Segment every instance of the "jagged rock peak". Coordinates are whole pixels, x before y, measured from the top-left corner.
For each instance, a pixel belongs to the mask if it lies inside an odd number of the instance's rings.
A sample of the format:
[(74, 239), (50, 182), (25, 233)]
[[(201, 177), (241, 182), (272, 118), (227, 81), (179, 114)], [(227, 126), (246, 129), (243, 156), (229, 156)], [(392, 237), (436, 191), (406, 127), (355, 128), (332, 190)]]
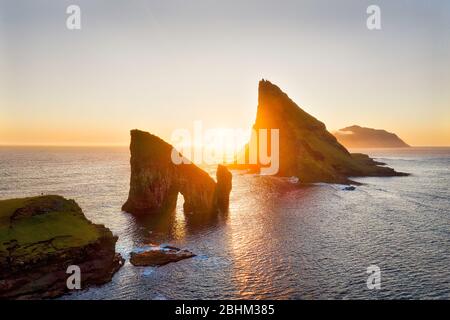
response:
[[(349, 177), (356, 176), (386, 176), (405, 175), (386, 167), (381, 167), (373, 161), (368, 161), (365, 156), (350, 154), (326, 128), (325, 124), (303, 110), (285, 93), (277, 86), (269, 81), (264, 79), (259, 82), (257, 114), (253, 129), (279, 129), (279, 169), (277, 175), (282, 176), (297, 176), (301, 182), (316, 182), (349, 183)], [(255, 142), (251, 140), (249, 146)]]

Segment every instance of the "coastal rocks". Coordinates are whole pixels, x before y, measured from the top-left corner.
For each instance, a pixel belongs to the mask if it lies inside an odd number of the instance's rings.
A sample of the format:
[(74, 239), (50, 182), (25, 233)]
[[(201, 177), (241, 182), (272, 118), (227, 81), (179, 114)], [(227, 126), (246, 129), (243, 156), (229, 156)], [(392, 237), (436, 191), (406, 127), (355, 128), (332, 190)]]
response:
[(169, 263), (178, 261), (196, 256), (196, 255), (189, 251), (185, 249), (181, 249), (171, 246), (167, 245), (163, 246), (155, 246), (151, 245), (153, 246), (148, 246), (130, 253), (130, 263), (136, 266), (161, 266)]
[(355, 125), (341, 129), (333, 134), (341, 144), (348, 148), (406, 148), (411, 146), (407, 144), (395, 134), (381, 129), (376, 129), (368, 128)]
[(217, 177), (217, 183), (204, 171), (192, 163), (184, 163), (176, 164), (172, 159), (172, 153), (176, 151), (172, 146), (156, 136), (149, 133), (137, 130), (131, 130), (130, 158), (131, 172), (129, 196), (121, 210), (135, 214), (153, 214), (172, 211), (176, 208), (178, 193), (184, 196), (184, 211), (188, 213), (210, 213), (228, 208), (229, 194), (231, 190), (231, 173), (223, 166), (218, 166)]
[(115, 246), (117, 239), (110, 230), (102, 225), (94, 224), (87, 220), (79, 206), (73, 201), (54, 195), (6, 200), (0, 200), (0, 298), (17, 299), (36, 299), (57, 297), (69, 291), (66, 282), (70, 274), (66, 274), (68, 266), (77, 265), (80, 269), (81, 285), (83, 289), (93, 285), (99, 285), (110, 281), (115, 272), (122, 266), (124, 261), (120, 255), (115, 252)]
[[(279, 129), (279, 169), (276, 175), (285, 177), (296, 176), (303, 183), (311, 183), (320, 182), (349, 184), (349, 177), (364, 176), (398, 176), (407, 175), (386, 167), (382, 167), (366, 155), (358, 154), (350, 154), (345, 147), (340, 144), (332, 134), (328, 132), (324, 124), (303, 110), (283, 92), (280, 88), (268, 81), (262, 80), (259, 84), (259, 90), (257, 114), (253, 129), (257, 130), (262, 129)], [(256, 143), (251, 139), (244, 152), (248, 153), (248, 146)], [(258, 166), (263, 169), (263, 165), (258, 161)]]

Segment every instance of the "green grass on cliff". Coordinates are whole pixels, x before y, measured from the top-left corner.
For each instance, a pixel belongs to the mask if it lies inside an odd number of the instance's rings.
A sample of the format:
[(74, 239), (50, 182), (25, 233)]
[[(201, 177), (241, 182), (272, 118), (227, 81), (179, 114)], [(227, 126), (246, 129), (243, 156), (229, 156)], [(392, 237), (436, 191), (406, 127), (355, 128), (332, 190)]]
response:
[[(50, 253), (61, 249), (82, 246), (95, 241), (101, 236), (101, 230), (85, 218), (81, 210), (73, 200), (68, 200), (58, 196), (43, 196), (39, 197), (35, 197), (16, 199), (0, 200), (0, 256), (8, 255), (8, 247), (15, 243), (14, 255), (24, 256), (28, 259), (36, 255), (43, 253)], [(18, 209), (24, 210), (37, 207), (44, 208), (44, 211), (34, 215), (22, 216), (18, 218), (13, 218)]]

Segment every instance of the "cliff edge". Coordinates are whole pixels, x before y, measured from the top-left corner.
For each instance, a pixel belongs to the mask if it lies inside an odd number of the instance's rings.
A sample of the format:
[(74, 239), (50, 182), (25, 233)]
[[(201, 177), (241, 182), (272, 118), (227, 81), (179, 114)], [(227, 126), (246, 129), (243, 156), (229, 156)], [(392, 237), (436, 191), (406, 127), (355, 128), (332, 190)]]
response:
[(15, 299), (36, 299), (57, 297), (69, 291), (66, 282), (70, 274), (66, 273), (69, 266), (74, 265), (80, 267), (81, 283), (81, 289), (94, 285), (99, 285), (110, 281), (115, 272), (123, 265), (123, 258), (115, 252), (115, 244), (117, 239), (110, 230), (102, 225), (94, 224), (85, 217), (81, 209), (75, 202), (56, 195), (45, 196), (4, 200), (0, 200), (0, 298)]

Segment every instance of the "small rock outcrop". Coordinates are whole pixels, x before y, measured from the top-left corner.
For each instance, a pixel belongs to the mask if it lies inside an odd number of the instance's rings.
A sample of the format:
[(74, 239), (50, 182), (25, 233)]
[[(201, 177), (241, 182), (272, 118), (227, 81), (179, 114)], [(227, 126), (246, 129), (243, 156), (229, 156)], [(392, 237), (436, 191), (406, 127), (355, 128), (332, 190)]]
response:
[[(390, 168), (381, 166), (366, 155), (360, 154), (352, 154), (343, 146), (337, 140), (332, 134), (327, 131), (325, 124), (303, 110), (293, 101), (277, 86), (265, 80), (259, 82), (258, 103), (256, 120), (253, 126), (253, 130), (268, 129), (268, 133), (273, 129), (279, 129), (279, 169), (276, 175), (286, 177), (295, 176), (303, 183), (325, 182), (330, 183), (350, 183), (349, 177), (366, 176), (400, 176), (408, 174), (397, 172)], [(255, 167), (259, 170), (265, 166), (258, 159), (257, 164), (246, 165), (230, 164), (229, 168), (246, 169), (256, 172)], [(257, 144), (252, 138), (244, 150), (246, 156), (248, 160), (249, 146)]]
[(167, 246), (150, 246), (130, 253), (130, 263), (136, 266), (161, 266), (173, 262), (175, 262), (189, 258), (197, 256), (188, 250), (184, 249), (183, 250), (175, 247), (166, 245)]
[(178, 194), (182, 194), (184, 198), (184, 211), (199, 214), (210, 213), (220, 210), (227, 210), (232, 177), (227, 168), (219, 165), (217, 173), (217, 183), (204, 171), (192, 163), (184, 163), (176, 164), (172, 159), (172, 152), (177, 152), (172, 146), (156, 136), (139, 130), (132, 130), (130, 147), (131, 157), (130, 163), (131, 167), (130, 187), (128, 199), (121, 209), (132, 214), (155, 214), (175, 210)]
[(334, 132), (334, 135), (341, 144), (348, 148), (406, 148), (411, 146), (407, 144), (395, 134), (381, 129), (375, 129), (357, 126), (358, 125), (354, 125), (344, 128), (343, 128), (338, 131)]
[(115, 272), (122, 266), (124, 261), (120, 255), (114, 251), (117, 239), (110, 230), (102, 225), (94, 224), (87, 219), (80, 208), (75, 202), (55, 195), (37, 197), (5, 200), (0, 200), (0, 298), (13, 299), (30, 299), (53, 298), (68, 292), (67, 279), (70, 275), (66, 273), (69, 266), (74, 265), (80, 267), (81, 283), (81, 289), (94, 285), (99, 285), (110, 281)]

